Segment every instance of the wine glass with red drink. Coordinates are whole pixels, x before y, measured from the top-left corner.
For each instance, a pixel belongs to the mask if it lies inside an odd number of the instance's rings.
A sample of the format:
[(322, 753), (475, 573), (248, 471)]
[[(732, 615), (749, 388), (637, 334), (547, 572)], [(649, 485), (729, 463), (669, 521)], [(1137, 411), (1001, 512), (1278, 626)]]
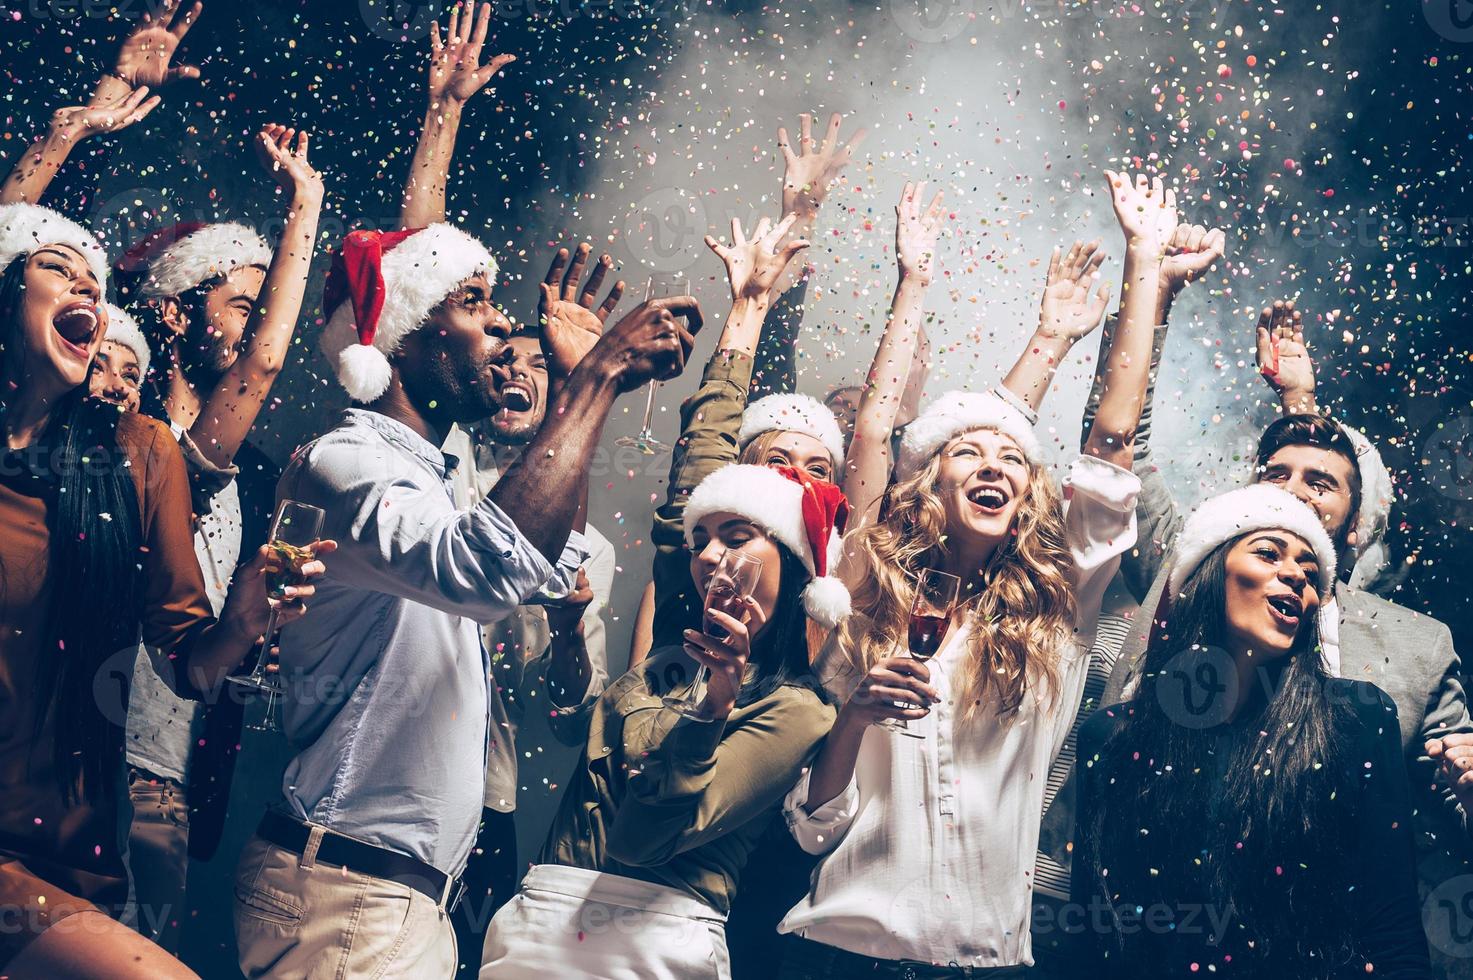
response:
[[(929, 660), (939, 651), (959, 596), (960, 581), (958, 577), (945, 572), (926, 569), (914, 576), (915, 592), (908, 623), (907, 637), (910, 656), (920, 660)], [(900, 719), (890, 719), (879, 724), (895, 733), (916, 738), (924, 737), (921, 733), (909, 727), (907, 721)], [(901, 702), (895, 703), (902, 707), (914, 707)]]
[[(761, 575), (762, 560), (735, 549), (726, 549), (706, 589), (703, 622), (703, 633), (721, 641), (727, 639), (730, 631), (713, 621), (711, 614), (714, 609), (740, 621), (743, 615), (743, 601), (754, 592)], [(709, 720), (702, 711), (709, 669), (702, 663), (697, 669), (688, 692), (682, 696), (671, 695), (663, 699), (664, 705), (686, 717), (701, 721)]]

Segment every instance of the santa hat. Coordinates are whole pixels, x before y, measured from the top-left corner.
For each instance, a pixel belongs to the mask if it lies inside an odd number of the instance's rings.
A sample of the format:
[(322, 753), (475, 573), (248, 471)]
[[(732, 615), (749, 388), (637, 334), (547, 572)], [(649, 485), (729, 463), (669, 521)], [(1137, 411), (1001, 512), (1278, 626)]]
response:
[(48, 208), (24, 203), (0, 205), (0, 270), (7, 268), (16, 258), (29, 255), (43, 247), (51, 245), (67, 245), (81, 254), (101, 287), (106, 288), (108, 268), (105, 252), (90, 232), (77, 223)]
[(819, 441), (828, 451), (836, 466), (841, 465), (845, 457), (843, 436), (833, 412), (815, 399), (804, 395), (788, 393), (779, 393), (766, 396), (750, 404), (743, 413), (738, 434), (738, 445), (743, 451), (757, 436), (772, 430), (799, 432), (810, 436)]
[(1355, 565), (1351, 573), (1350, 584), (1355, 587), (1363, 587), (1376, 578), (1390, 559), (1384, 540), (1394, 499), (1392, 480), (1379, 452), (1363, 434), (1344, 423), (1337, 423), (1354, 447), (1360, 480), (1360, 504), (1354, 529), (1357, 537)]
[(691, 494), (683, 515), (687, 546), (694, 548), (693, 531), (699, 521), (712, 513), (727, 512), (752, 520), (793, 553), (813, 577), (801, 593), (806, 614), (825, 628), (834, 628), (851, 612), (851, 598), (845, 586), (831, 574), (841, 555), (841, 540), (848, 516), (848, 504), (841, 490), (832, 483), (818, 480), (795, 468), (729, 464), (708, 475)]
[(323, 333), (322, 347), (350, 398), (362, 403), (372, 402), (386, 392), (392, 376), (388, 358), (397, 351), (403, 339), (423, 324), (431, 312), (461, 283), (479, 273), (494, 281), (499, 266), (484, 245), (466, 233), (447, 224), (439, 223), (420, 229), (386, 232), (361, 230), (349, 233), (335, 258), (325, 286), (323, 309), (330, 319)]
[(1212, 551), (1221, 545), (1250, 532), (1269, 529), (1281, 529), (1297, 535), (1311, 546), (1320, 565), (1318, 588), (1324, 602), (1334, 585), (1337, 565), (1334, 545), (1317, 514), (1295, 496), (1273, 485), (1259, 483), (1221, 494), (1204, 501), (1186, 522), (1176, 538), (1174, 563), (1168, 581), (1168, 595), (1177, 596), (1186, 581)]
[(1032, 425), (1021, 411), (991, 392), (977, 393), (952, 390), (939, 396), (905, 427), (896, 464), (897, 479), (907, 479), (914, 475), (951, 440), (961, 434), (981, 429), (993, 429), (1013, 439), (1031, 463), (1042, 462), (1041, 449)]
[(129, 250), (118, 263), (119, 271), (143, 274), (139, 292), (144, 297), (178, 296), (210, 280), (227, 276), (238, 268), (249, 266), (270, 266), (272, 251), (266, 241), (249, 226), (232, 222), (208, 224), (187, 222), (177, 224), (154, 233)]
[(122, 309), (111, 303), (105, 303), (107, 318), (107, 326), (104, 339), (127, 347), (134, 353), (138, 361), (141, 375), (146, 378), (150, 363), (150, 350), (145, 337), (134, 318)]

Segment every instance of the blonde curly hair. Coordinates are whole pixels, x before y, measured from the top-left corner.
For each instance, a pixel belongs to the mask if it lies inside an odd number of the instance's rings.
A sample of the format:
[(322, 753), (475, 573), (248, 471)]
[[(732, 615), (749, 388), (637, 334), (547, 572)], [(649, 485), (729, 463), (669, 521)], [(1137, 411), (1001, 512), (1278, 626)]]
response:
[[(970, 654), (957, 693), (963, 701), (962, 719), (977, 719), (991, 705), (1000, 721), (1014, 719), (1030, 686), (1038, 692), (1040, 701), (1050, 699), (1059, 687), (1059, 652), (1072, 633), (1076, 608), (1071, 582), (1073, 559), (1065, 540), (1062, 498), (1046, 469), (1030, 462), (1030, 481), (1007, 541), (994, 550), (982, 572), (986, 587), (970, 600), (973, 628), (968, 639)], [(882, 519), (856, 532), (844, 545), (859, 568), (853, 593), (854, 615), (841, 626), (838, 641), (860, 675), (904, 645), (914, 593), (913, 576), (923, 569), (944, 567), (946, 531), (945, 511), (936, 487), (943, 451), (931, 457), (916, 475), (893, 484), (885, 494)]]

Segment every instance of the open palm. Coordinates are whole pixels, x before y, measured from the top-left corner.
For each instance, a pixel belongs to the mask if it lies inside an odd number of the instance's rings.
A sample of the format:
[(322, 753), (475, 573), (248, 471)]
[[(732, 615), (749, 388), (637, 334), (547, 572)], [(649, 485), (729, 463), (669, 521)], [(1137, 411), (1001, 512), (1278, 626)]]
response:
[(479, 63), (489, 26), (492, 4), (484, 3), (477, 9), (474, 3), (461, 17), (461, 6), (457, 4), (451, 11), (446, 38), (442, 44), (438, 22), (432, 25), (431, 40), (431, 53), (428, 90), (432, 103), (438, 103), (442, 98), (463, 104), (477, 93), (506, 65), (517, 60), (513, 54), (496, 54), (485, 66)]
[(705, 236), (705, 243), (725, 264), (734, 300), (760, 298), (771, 290), (792, 258), (810, 244), (801, 238), (788, 243), (779, 250), (778, 244), (796, 221), (796, 215), (790, 213), (774, 227), (766, 216), (761, 218), (750, 239), (745, 236), (739, 218), (733, 218), (731, 224), (732, 245), (724, 245), (711, 236)]
[(158, 87), (176, 80), (200, 78), (200, 69), (192, 65), (170, 66), (178, 47), (203, 10), (203, 4), (198, 2), (179, 14), (180, 0), (165, 0), (155, 12), (145, 12), (133, 32), (125, 39), (115, 63), (114, 74), (134, 89), (143, 86)]
[(1062, 258), (1058, 246), (1053, 249), (1040, 311), (1040, 332), (1047, 336), (1070, 341), (1077, 341), (1092, 332), (1103, 320), (1110, 297), (1110, 286), (1099, 278), (1099, 268), (1106, 255), (1098, 241), (1087, 243), (1076, 241)]

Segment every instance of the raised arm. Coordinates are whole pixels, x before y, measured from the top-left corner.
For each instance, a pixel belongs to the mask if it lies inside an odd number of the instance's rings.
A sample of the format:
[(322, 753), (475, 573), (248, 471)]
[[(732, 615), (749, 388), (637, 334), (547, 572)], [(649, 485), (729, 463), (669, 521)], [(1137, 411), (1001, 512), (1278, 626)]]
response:
[(928, 182), (906, 183), (896, 208), (896, 254), (898, 280), (886, 326), (868, 373), (845, 466), (843, 489), (851, 505), (850, 533), (874, 520), (891, 474), (890, 442), (903, 395), (915, 359), (924, 311), (924, 295), (933, 278), (936, 242), (944, 224), (943, 195), (939, 191), (923, 209), (921, 203)]
[(682, 372), (702, 322), (700, 307), (692, 296), (655, 298), (635, 308), (604, 334), (556, 394), (550, 397), (544, 423), (531, 443), (493, 489), (489, 498), (514, 521), (521, 533), (549, 560), (556, 560), (568, 538), (586, 492), (591, 458), (616, 395), (635, 389), (652, 379), (669, 380)]
[(93, 135), (118, 131), (144, 118), (160, 103), (160, 97), (150, 96), (148, 87), (123, 92), (119, 97), (84, 106), (63, 107), (53, 114), (47, 132), (31, 144), (0, 187), (0, 204), (37, 203), (77, 143)]
[(1100, 281), (1099, 269), (1106, 256), (1099, 241), (1087, 243), (1076, 240), (1067, 253), (1062, 255), (1056, 245), (1051, 254), (1040, 311), (1039, 324), (1017, 361), (1002, 382), (1003, 386), (1024, 401), (1033, 412), (1037, 412), (1061, 362), (1066, 358), (1075, 344), (1097, 328), (1108, 306), (1110, 290), (1108, 283)]
[(269, 391), (283, 367), (299, 317), (308, 278), (323, 198), (323, 179), (308, 162), (309, 134), (271, 123), (257, 135), (256, 145), (263, 164), (282, 188), (287, 200), (286, 222), (264, 282), (245, 329), (250, 342), (220, 380), (189, 429), (189, 437), (214, 465), (227, 468), (253, 425)]
[(1132, 469), (1134, 441), (1146, 396), (1162, 262), (1177, 223), (1176, 195), (1160, 179), (1138, 174), (1134, 177), (1106, 171), (1116, 216), (1126, 237), (1126, 254), (1120, 318), (1109, 348), (1102, 358), (1106, 361), (1101, 402), (1083, 447), (1084, 454), (1096, 456), (1127, 470)]
[(1257, 368), (1278, 397), (1283, 414), (1316, 414), (1318, 410), (1315, 394), (1316, 384), (1314, 365), (1305, 341), (1301, 312), (1296, 309), (1293, 300), (1275, 302), (1272, 307), (1262, 310), (1256, 326)]
[(150, 92), (175, 80), (199, 78), (200, 70), (192, 65), (171, 66), (173, 55), (203, 9), (198, 2), (180, 13), (178, 0), (164, 0), (155, 11), (145, 12), (121, 46), (112, 70), (99, 78), (87, 105), (61, 108), (53, 114), (47, 133), (32, 143), (0, 189), (0, 204), (22, 202), (37, 203), (77, 143), (90, 136), (118, 131), (143, 119), (159, 104), (160, 98)]
[(428, 106), (404, 191), (399, 222), (402, 229), (423, 227), (445, 220), (448, 173), (464, 105), (506, 65), (516, 60), (513, 54), (495, 54), (485, 66), (479, 64), (492, 12), (492, 3), (457, 5), (451, 8), (447, 37), (442, 44), (438, 23), (432, 24), (430, 61), (427, 84)]
[[(808, 239), (812, 234), (821, 207), (829, 192), (851, 160), (854, 152), (868, 135), (864, 127), (855, 131), (847, 143), (840, 143), (841, 113), (832, 113), (822, 144), (816, 143), (812, 133), (812, 114), (800, 113), (800, 142), (795, 153), (785, 127), (778, 128), (778, 147), (784, 159), (784, 174), (782, 192), (782, 213), (797, 216), (790, 232), (795, 239)], [(775, 282), (772, 293), (775, 298), (791, 289), (803, 271), (803, 265), (792, 265)]]

